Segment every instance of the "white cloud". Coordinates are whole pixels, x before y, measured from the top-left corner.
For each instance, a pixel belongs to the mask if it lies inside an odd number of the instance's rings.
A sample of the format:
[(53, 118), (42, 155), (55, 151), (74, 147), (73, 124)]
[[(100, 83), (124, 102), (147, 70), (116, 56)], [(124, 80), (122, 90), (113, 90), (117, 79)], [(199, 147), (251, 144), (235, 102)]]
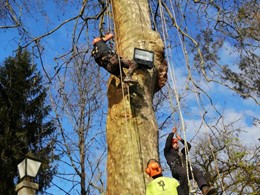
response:
[[(252, 123), (249, 123), (246, 119), (254, 114), (256, 114), (255, 112), (251, 110), (241, 111), (239, 112), (233, 109), (226, 109), (223, 114), (223, 116), (218, 125), (217, 125), (220, 130), (225, 126), (232, 124), (229, 128), (236, 129), (241, 129), (242, 131), (239, 136), (240, 139), (244, 141), (242, 142), (249, 145), (252, 144), (254, 145), (260, 142), (258, 140), (260, 137), (260, 128), (252, 125)], [(189, 120), (185, 120), (185, 123), (187, 128), (187, 132), (186, 132), (188, 140), (193, 138), (196, 134), (199, 135), (206, 134), (210, 133), (210, 130), (204, 125), (202, 125), (202, 120), (200, 119), (195, 120), (187, 119)], [(209, 125), (215, 125), (216, 121), (217, 120), (212, 120)], [(250, 115), (246, 114), (250, 112)]]

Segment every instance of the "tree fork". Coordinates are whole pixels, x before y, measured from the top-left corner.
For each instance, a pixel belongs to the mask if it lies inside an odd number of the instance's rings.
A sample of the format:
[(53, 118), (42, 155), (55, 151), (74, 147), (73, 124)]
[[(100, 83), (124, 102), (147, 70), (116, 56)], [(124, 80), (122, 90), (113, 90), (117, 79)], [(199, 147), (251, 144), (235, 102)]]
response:
[(135, 47), (154, 51), (155, 57), (155, 68), (150, 70), (144, 69), (138, 69), (134, 74), (133, 78), (138, 80), (138, 84), (129, 86), (129, 90), (123, 83), (123, 88), (118, 78), (111, 76), (108, 83), (108, 96), (107, 133), (108, 152), (107, 167), (107, 194), (111, 195), (118, 194), (144, 194), (146, 185), (148, 178), (144, 171), (147, 161), (152, 158), (158, 159), (158, 128), (153, 108), (153, 100), (154, 94), (158, 88), (158, 67), (164, 60), (164, 46), (159, 34), (152, 30), (151, 26), (148, 2), (147, 0), (111, 0), (114, 15), (115, 29), (115, 35), (117, 47), (117, 53), (121, 56), (128, 59), (132, 59)]

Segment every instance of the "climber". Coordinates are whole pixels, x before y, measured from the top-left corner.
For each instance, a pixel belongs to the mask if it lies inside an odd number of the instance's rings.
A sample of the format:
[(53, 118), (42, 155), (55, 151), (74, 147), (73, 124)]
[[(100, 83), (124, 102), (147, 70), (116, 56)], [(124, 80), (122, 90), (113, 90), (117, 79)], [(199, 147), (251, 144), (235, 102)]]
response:
[(184, 195), (184, 193), (180, 186), (179, 182), (175, 179), (173, 178), (163, 177), (162, 170), (162, 169), (159, 162), (158, 161), (154, 159), (150, 159), (147, 164), (146, 172), (149, 176), (153, 178), (153, 182), (152, 180), (146, 187), (146, 195)]
[[(180, 184), (185, 194), (185, 195), (189, 195), (188, 179), (192, 179), (191, 169), (192, 169), (195, 180), (197, 183), (203, 194), (204, 195), (216, 194), (216, 189), (212, 187), (208, 186), (206, 180), (203, 175), (202, 171), (198, 168), (194, 166), (190, 168), (189, 169), (189, 178), (187, 178), (186, 165), (185, 161), (186, 159), (185, 152), (185, 148), (183, 148), (180, 153), (179, 150), (179, 146), (178, 141), (180, 141), (184, 146), (184, 141), (176, 132), (178, 130), (174, 127), (172, 131), (167, 137), (165, 146), (164, 151), (164, 155), (167, 161), (167, 163), (170, 167), (172, 171), (172, 176), (176, 179), (180, 181)], [(190, 143), (186, 142), (188, 147), (188, 151), (189, 151), (191, 147)], [(176, 133), (176, 138), (174, 138), (174, 137), (175, 132)]]
[(134, 80), (133, 81), (132, 76), (134, 72), (138, 67), (137, 63), (136, 63), (132, 60), (130, 60), (124, 59), (120, 57), (107, 46), (106, 42), (114, 37), (115, 36), (111, 33), (106, 33), (104, 37), (99, 37), (94, 39), (93, 42), (94, 47), (92, 51), (92, 56), (94, 57), (97, 64), (105, 69), (110, 73), (118, 77), (120, 76), (120, 64), (121, 62), (121, 66), (129, 69), (125, 77), (125, 75), (123, 71), (122, 70), (123, 81), (126, 83), (134, 83), (138, 82)]

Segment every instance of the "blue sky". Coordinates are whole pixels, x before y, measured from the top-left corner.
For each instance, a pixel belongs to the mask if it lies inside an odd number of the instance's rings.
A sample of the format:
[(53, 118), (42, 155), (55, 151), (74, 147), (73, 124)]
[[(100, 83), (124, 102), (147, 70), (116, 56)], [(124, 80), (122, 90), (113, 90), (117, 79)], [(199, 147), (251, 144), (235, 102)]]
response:
[[(238, 94), (224, 86), (217, 84), (212, 82), (210, 83), (200, 80), (200, 87), (202, 87), (204, 91), (208, 93), (212, 99), (213, 102), (216, 107), (223, 115), (226, 122), (227, 123), (233, 122), (240, 118), (242, 119), (236, 123), (236, 124), (248, 132), (247, 133), (243, 133), (243, 137), (250, 143), (258, 143), (258, 138), (260, 138), (260, 130), (256, 127), (252, 125), (252, 117), (260, 117), (260, 109), (252, 99), (245, 99), (241, 98)], [(183, 94), (185, 99), (186, 100), (181, 101), (186, 103), (182, 104), (183, 109), (183, 113), (187, 126), (188, 131), (198, 128), (198, 124), (200, 124), (201, 118), (199, 114), (201, 111), (201, 105), (199, 105), (196, 99), (196, 94), (191, 92), (188, 93), (186, 89), (187, 79), (187, 72), (186, 68), (181, 67), (173, 63), (172, 62), (171, 66), (174, 70), (175, 75), (179, 94)], [(237, 53), (229, 53), (229, 51), (233, 51), (229, 43), (225, 43), (223, 47), (220, 52), (221, 61), (233, 67), (233, 63), (237, 63), (239, 54)], [(208, 110), (208, 115), (214, 119), (217, 115), (213, 110), (209, 103), (209, 99), (204, 96), (204, 105)], [(175, 98), (172, 91), (171, 93), (172, 98)], [(170, 85), (173, 86), (169, 78)], [(187, 105), (189, 110), (187, 113)], [(168, 108), (167, 104), (165, 109)]]

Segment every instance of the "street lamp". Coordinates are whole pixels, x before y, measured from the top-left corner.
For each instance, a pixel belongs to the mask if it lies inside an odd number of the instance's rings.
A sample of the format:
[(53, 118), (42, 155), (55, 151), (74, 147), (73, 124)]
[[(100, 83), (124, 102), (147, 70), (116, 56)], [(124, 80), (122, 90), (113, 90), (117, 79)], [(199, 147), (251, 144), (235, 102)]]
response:
[(16, 190), (18, 193), (18, 195), (34, 195), (37, 189), (38, 190), (39, 189), (39, 185), (38, 184), (31, 181), (32, 178), (35, 178), (38, 172), (41, 165), (41, 161), (32, 154), (32, 152), (28, 152), (25, 157), (23, 161), (18, 164), (18, 170), (21, 182), (16, 186)]
[(134, 48), (134, 61), (142, 67), (150, 69), (153, 68), (154, 64), (154, 52), (138, 48)]

